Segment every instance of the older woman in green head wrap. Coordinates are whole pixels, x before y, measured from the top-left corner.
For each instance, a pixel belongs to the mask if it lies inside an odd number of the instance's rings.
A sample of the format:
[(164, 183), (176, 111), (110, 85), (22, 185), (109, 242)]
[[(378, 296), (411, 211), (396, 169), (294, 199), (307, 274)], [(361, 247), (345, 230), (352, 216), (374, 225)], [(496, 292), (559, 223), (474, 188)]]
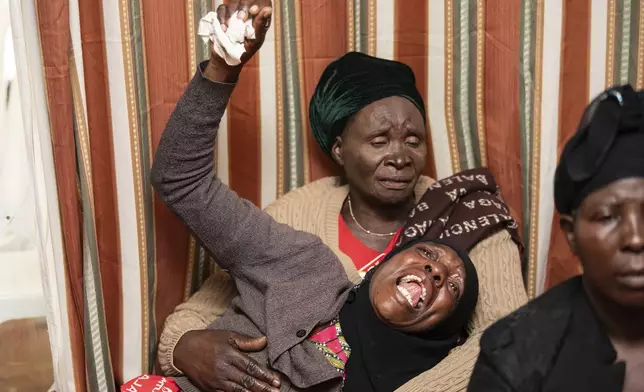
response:
[[(289, 192), (265, 209), (278, 221), (294, 228), (317, 235), (340, 259), (350, 280), (358, 284), (366, 272), (378, 264), (393, 247), (409, 213), (417, 201), (434, 181), (422, 175), (426, 163), (428, 130), (424, 102), (415, 85), (414, 73), (405, 64), (351, 52), (331, 63), (323, 72), (310, 103), (309, 113), (312, 132), (319, 145), (342, 169), (342, 178), (325, 178)], [(173, 376), (185, 374), (203, 391), (218, 390), (228, 391), (231, 386), (252, 385), (244, 390), (259, 391), (278, 377), (245, 353), (261, 350), (267, 343), (265, 338), (253, 339), (233, 333), (207, 330), (207, 326), (227, 310), (236, 291), (229, 277), (224, 271), (217, 271), (192, 298), (180, 306), (167, 319), (159, 344), (159, 362), (164, 373)], [(468, 340), (434, 368), (406, 384), (402, 389), (422, 387), (442, 391), (461, 391), (465, 387), (478, 351), (478, 337), (483, 328), (526, 301), (520, 273), (519, 251), (507, 232), (503, 230), (479, 244), (469, 253), (479, 272), (481, 295)], [(230, 67), (213, 52), (211, 59), (203, 64), (196, 77), (206, 78), (215, 83), (235, 83), (243, 65), (260, 47), (266, 30), (258, 26), (256, 40), (247, 43), (247, 53), (239, 66)], [(218, 9), (222, 25), (234, 11), (253, 17), (262, 11), (251, 2), (233, 2)], [(200, 92), (203, 100), (222, 101), (228, 99), (205, 90)]]

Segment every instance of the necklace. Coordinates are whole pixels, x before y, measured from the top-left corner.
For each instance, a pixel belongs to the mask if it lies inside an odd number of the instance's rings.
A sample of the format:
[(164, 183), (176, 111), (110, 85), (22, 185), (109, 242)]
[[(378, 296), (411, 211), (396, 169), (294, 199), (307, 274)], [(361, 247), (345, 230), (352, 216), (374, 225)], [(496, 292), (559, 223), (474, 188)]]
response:
[(353, 220), (360, 229), (370, 235), (381, 237), (390, 237), (396, 234), (397, 231), (392, 232), (388, 233), (375, 233), (363, 227), (357, 220), (353, 212), (351, 200), (351, 198), (349, 194), (347, 198), (349, 209), (350, 214)]

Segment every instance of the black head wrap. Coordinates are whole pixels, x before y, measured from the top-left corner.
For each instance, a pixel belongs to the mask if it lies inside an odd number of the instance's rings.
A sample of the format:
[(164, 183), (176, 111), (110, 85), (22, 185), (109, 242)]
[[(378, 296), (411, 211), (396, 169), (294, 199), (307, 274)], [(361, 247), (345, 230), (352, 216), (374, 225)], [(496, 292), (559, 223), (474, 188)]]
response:
[(499, 230), (507, 230), (521, 250), (516, 221), (510, 216), (508, 207), (502, 199), (494, 177), (488, 169), (473, 169), (448, 177), (431, 185), (409, 216), (394, 250), (388, 254), (383, 263), (402, 251), (420, 242), (427, 242), (445, 245), (453, 249), (463, 261), (466, 273), (465, 288), (461, 299), (450, 315), (437, 326), (421, 334), (407, 334), (388, 327), (377, 318), (369, 299), (369, 291), (374, 268), (369, 272), (362, 283), (352, 294), (340, 314), (340, 322), (348, 343), (352, 350), (346, 370), (345, 391), (392, 391), (419, 374), (433, 367), (445, 358), (456, 345), (474, 311), (478, 298), (478, 276), (468, 252), (477, 244)]
[(554, 191), (556, 209), (563, 214), (570, 214), (579, 207), (582, 201), (591, 193), (618, 180), (630, 177), (644, 177), (644, 92), (635, 92), (629, 84), (607, 90), (598, 96), (585, 110), (576, 133), (567, 143), (561, 156), (555, 175)]
[(341, 135), (348, 119), (353, 115), (368, 105), (379, 100), (394, 96), (403, 97), (414, 103), (426, 121), (426, 115), (424, 101), (416, 87), (414, 74), (410, 67), (400, 62), (382, 59), (355, 52), (349, 52), (327, 66), (322, 75), (316, 87), (310, 102), (309, 111), (309, 116), (312, 132), (317, 142), (324, 151), (329, 154), (337, 136)]

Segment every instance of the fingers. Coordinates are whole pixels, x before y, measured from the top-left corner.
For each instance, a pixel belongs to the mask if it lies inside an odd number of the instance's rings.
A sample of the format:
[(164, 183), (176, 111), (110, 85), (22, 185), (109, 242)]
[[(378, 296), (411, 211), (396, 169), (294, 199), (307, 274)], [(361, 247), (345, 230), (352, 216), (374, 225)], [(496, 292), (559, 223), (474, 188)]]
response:
[(238, 13), (238, 18), (243, 20), (244, 22), (248, 20), (251, 0), (241, 0), (237, 9)]
[(254, 20), (254, 28), (256, 32), (256, 36), (260, 39), (264, 38), (270, 26), (272, 19), (272, 14), (273, 10), (271, 5), (261, 8)]
[(231, 345), (239, 350), (247, 352), (255, 352), (263, 350), (267, 344), (267, 339), (264, 335), (264, 337), (253, 338), (246, 336), (238, 334), (231, 334), (229, 341)]
[[(270, 388), (279, 388), (280, 384), (279, 376), (260, 365), (255, 360), (244, 354), (233, 357), (232, 363), (239, 371), (243, 372), (245, 376), (248, 376), (254, 380), (268, 386), (273, 386)], [(253, 388), (246, 386), (246, 384), (242, 384), (249, 389)], [(259, 389), (261, 392), (263, 389)], [(247, 382), (251, 381), (246, 380)]]
[(264, 382), (254, 376), (236, 368), (231, 368), (229, 371), (229, 381), (231, 381), (247, 390), (254, 392), (279, 392), (279, 389)]
[(216, 11), (218, 20), (221, 25), (224, 32), (227, 30), (227, 24), (230, 17), (230, 10), (228, 6), (224, 4), (221, 4), (217, 9)]

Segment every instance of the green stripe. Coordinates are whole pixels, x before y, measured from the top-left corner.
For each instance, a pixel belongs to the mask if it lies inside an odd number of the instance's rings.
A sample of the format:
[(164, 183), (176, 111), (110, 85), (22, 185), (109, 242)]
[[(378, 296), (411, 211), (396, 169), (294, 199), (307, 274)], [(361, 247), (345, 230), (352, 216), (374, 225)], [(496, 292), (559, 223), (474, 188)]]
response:
[(461, 84), (460, 74), (462, 66), (461, 51), (461, 29), (460, 20), (461, 0), (454, 0), (452, 3), (452, 20), (448, 22), (452, 23), (452, 36), (453, 48), (452, 52), (453, 68), (452, 80), (447, 80), (446, 83), (450, 83), (453, 88), (453, 95), (452, 102), (454, 123), (455, 131), (457, 138), (460, 165), (462, 170), (469, 168), (465, 151), (465, 141), (463, 135), (463, 123), (460, 114), (461, 108), (460, 93), (462, 85)]
[(200, 287), (204, 280), (205, 267), (208, 257), (207, 253), (204, 247), (200, 245), (196, 265), (194, 269), (195, 272), (196, 286), (198, 285)]
[(356, 20), (359, 20), (359, 45), (356, 45), (360, 52), (367, 53), (368, 51), (368, 32), (368, 20), (369, 0), (356, 0), (356, 9), (358, 12)]
[(195, 253), (194, 257), (192, 261), (193, 265), (191, 272), (189, 293), (191, 295), (197, 292), (201, 287), (204, 282), (209, 276), (208, 271), (210, 269), (205, 267), (209, 262), (210, 257), (204, 246), (199, 242), (197, 242), (196, 247)]
[(632, 0), (631, 6), (630, 46), (630, 53), (628, 61), (628, 77), (629, 83), (636, 85), (637, 81), (637, 70), (638, 52), (639, 42), (640, 2), (637, 0)]
[(142, 337), (148, 341), (148, 367), (145, 371), (152, 372), (156, 357), (157, 328), (154, 313), (156, 296), (154, 292), (156, 277), (156, 261), (154, 243), (154, 224), (153, 195), (150, 178), (152, 155), (151, 137), (148, 118), (146, 72), (144, 57), (142, 16), (141, 14), (141, 0), (129, 0), (130, 10), (130, 30), (132, 34), (132, 56), (134, 63), (134, 70), (137, 113), (137, 119), (139, 127), (140, 155), (144, 204), (144, 219), (147, 253), (146, 265), (147, 269), (146, 273), (148, 284), (147, 300), (149, 305), (147, 309), (142, 309), (143, 312), (148, 312), (148, 327), (149, 335)]
[(620, 79), (621, 58), (622, 52), (623, 30), (622, 28), (623, 24), (623, 20), (624, 6), (623, 1), (617, 0), (616, 3), (615, 28), (615, 35), (613, 56), (613, 63), (614, 65), (612, 79), (612, 84), (615, 85), (620, 84)]
[[(210, 54), (209, 43), (204, 41), (198, 34), (198, 26), (200, 19), (208, 13), (208, 12), (213, 11), (212, 2), (207, 0), (191, 0), (194, 1), (194, 18), (195, 24), (194, 29), (194, 33), (196, 45), (196, 63), (199, 64), (209, 58)], [(190, 72), (195, 72), (195, 70), (190, 70)]]
[(530, 230), (530, 223), (531, 201), (530, 197), (532, 173), (534, 169), (531, 165), (531, 159), (534, 147), (532, 143), (533, 133), (534, 88), (535, 66), (536, 11), (537, 4), (532, 0), (523, 0), (522, 4), (519, 61), (521, 68), (519, 73), (520, 99), (519, 114), (520, 112), (521, 152), (522, 182), (523, 188), (522, 196), (523, 208), (523, 236), (526, 248), (530, 250), (530, 242), (538, 240), (529, 236)]
[(476, 12), (470, 1), (465, 0), (454, 1), (453, 16), (453, 39), (454, 49), (453, 53), (454, 67), (453, 81), (454, 91), (453, 97), (454, 117), (458, 145), (460, 153), (460, 165), (463, 170), (480, 166), (480, 154), (478, 146), (476, 131), (476, 116), (473, 92), (472, 75), (475, 71), (475, 59), (473, 55), (476, 43), (475, 37), (472, 33), (473, 17), (472, 11)]
[(296, 33), (294, 0), (283, 0), (281, 4), (281, 25), (278, 33), (282, 35), (283, 84), (284, 98), (284, 145), (284, 154), (285, 192), (303, 185), (304, 181), (303, 159), (302, 155), (305, 150), (303, 144), (302, 132), (305, 127), (305, 123), (301, 117), (300, 89), (304, 87), (299, 84), (298, 54), (297, 45), (298, 38)]
[(476, 26), (477, 10), (477, 6), (476, 1), (468, 1), (469, 7), (469, 27), (468, 36), (470, 41), (469, 50), (470, 62), (469, 60), (468, 82), (470, 87), (468, 91), (469, 117), (472, 149), (474, 158), (474, 167), (481, 167), (482, 164), (481, 157), (480, 143), (478, 131), (478, 122), (476, 100), (477, 65), (476, 61), (477, 55), (477, 41), (476, 30), (481, 26)]
[(632, 0), (623, 0), (619, 2), (621, 12), (620, 16), (621, 27), (619, 31), (621, 33), (620, 46), (619, 69), (618, 76), (619, 74), (619, 84), (624, 84), (628, 83), (630, 49), (631, 39), (631, 24)]
[(85, 167), (82, 157), (82, 152), (79, 140), (78, 127), (75, 114), (73, 123), (77, 160), (77, 177), (80, 184), (81, 194), (83, 235), (82, 242), (83, 267), (84, 335), (84, 345), (85, 349), (87, 382), (90, 390), (98, 392), (115, 392), (115, 383), (109, 350), (100, 272), (95, 225), (88, 180), (88, 171), (92, 169)]

